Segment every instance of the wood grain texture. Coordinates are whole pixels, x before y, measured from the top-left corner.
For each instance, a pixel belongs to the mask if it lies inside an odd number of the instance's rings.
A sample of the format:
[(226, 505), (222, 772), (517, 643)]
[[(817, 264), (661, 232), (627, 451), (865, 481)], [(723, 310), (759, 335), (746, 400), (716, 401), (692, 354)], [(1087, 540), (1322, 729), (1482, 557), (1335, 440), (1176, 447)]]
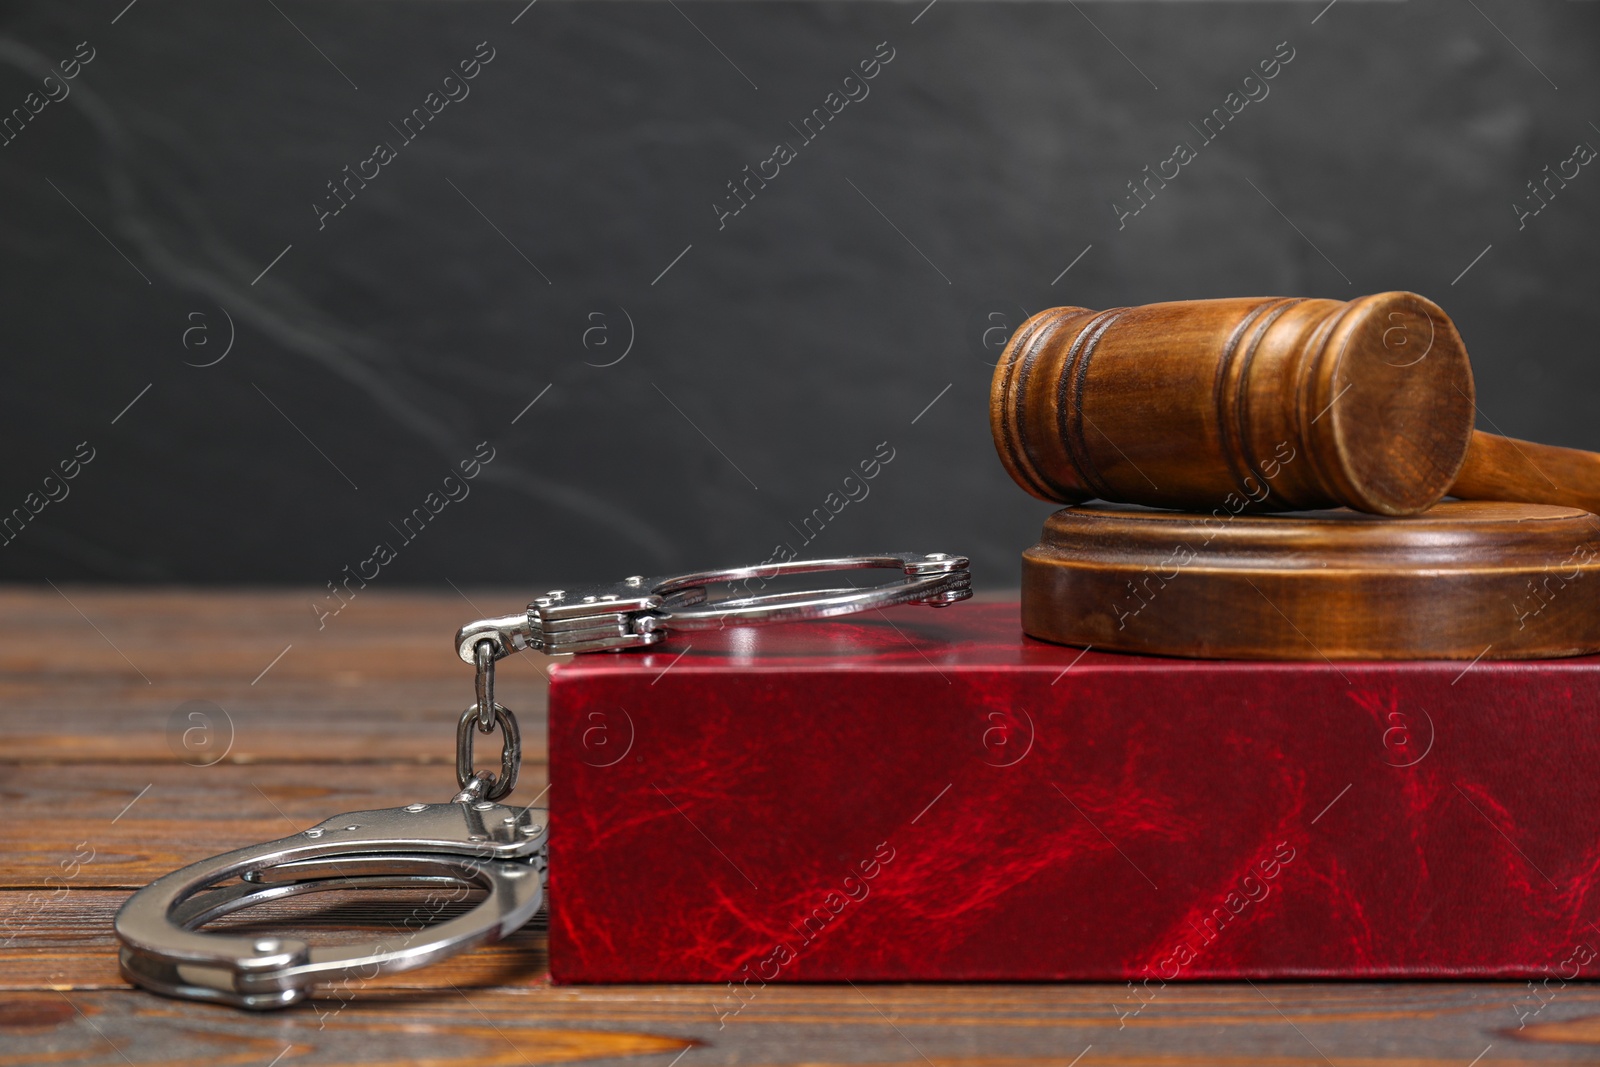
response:
[(1035, 315), (1016, 332), (996, 368), (991, 387), (991, 430), (1002, 462), (1019, 485), (1043, 499), (1072, 503), (1092, 498), (1209, 512), (1236, 497), (1252, 510), (1275, 511), (1344, 506), (1389, 516), (1417, 513), (1444, 496), (1464, 458), (1474, 419), (1473, 381), (1465, 347), (1447, 315), (1434, 303), (1412, 293), (1388, 292), (1348, 301), (1266, 298), (1181, 301), (1093, 312), (1080, 308), (1055, 308)]
[(1025, 632), (1050, 641), (1131, 652), (1213, 658), (1301, 660), (1549, 658), (1600, 651), (1600, 517), (1575, 508), (1493, 501), (1446, 501), (1417, 516), (1378, 517), (1342, 508), (1286, 515), (1206, 515), (1096, 503), (1065, 508), (1048, 518), (1039, 543), (1023, 553), (1022, 615)]
[[(1125, 986), (768, 986), (747, 1002), (731, 1002), (725, 986), (555, 987), (547, 982), (543, 929), (530, 927), (499, 945), (279, 1013), (257, 1014), (170, 1000), (127, 988), (116, 972), (109, 918), (131, 888), (177, 864), (255, 839), (281, 835), (341, 810), (436, 796), (447, 787), (450, 726), (469, 681), (447, 646), (462, 617), (454, 596), (370, 593), (370, 610), (341, 616), (340, 654), (308, 657), (268, 688), (287, 656), (249, 693), (249, 680), (288, 642), (311, 641), (292, 595), (272, 593), (114, 593), (88, 589), (66, 591), (173, 701), (257, 699), (261, 715), (238, 733), (253, 759), (190, 767), (166, 749), (160, 702), (82, 618), (33, 590), (0, 590), (1, 763), (6, 818), (0, 822), (0, 1065), (212, 1065), (645, 1063), (663, 1065), (845, 1064), (1044, 1067), (1250, 1065), (1467, 1066), (1595, 1062), (1600, 1056), (1600, 988), (1579, 982), (1533, 994), (1526, 986), (1493, 983), (1168, 985), (1142, 1006)], [(311, 933), (367, 927), (392, 919), (395, 905), (363, 900), (239, 918)], [(254, 636), (228, 653), (226, 670), (216, 669), (205, 622), (253, 617)], [(543, 768), (534, 764), (517, 796), (531, 799), (543, 786)], [(357, 700), (336, 679), (346, 670), (362, 675)], [(95, 847), (94, 857), (67, 872), (80, 841)], [(437, 692), (445, 703), (430, 720), (428, 700)]]
[(1600, 454), (1519, 440), (1478, 431), (1473, 434), (1464, 465), (1450, 491), (1452, 495), (1467, 499), (1527, 501), (1576, 507), (1591, 512), (1600, 512)]
[(1412, 292), (1388, 292), (1347, 301), (1265, 298), (1181, 301), (1099, 311), (1064, 306), (1035, 314), (1014, 333), (993, 374), (990, 397), (991, 433), (1002, 463), (1015, 481), (1037, 498), (1071, 504), (1094, 499), (1203, 511), (1279, 511), (1342, 507), (1393, 516), (1418, 514), (1444, 497), (1543, 503), (1600, 511), (1600, 455), (1519, 441), (1473, 430), (1476, 396), (1466, 348), (1448, 314)]
[[(0, 851), (8, 857), (0, 887), (55, 886), (65, 877), (76, 886), (136, 887), (199, 858), (299, 832), (337, 813), (447, 800), (455, 790), (452, 731), (436, 740), (436, 747), (450, 746), (451, 762), (269, 763), (233, 764), (193, 767), (179, 763), (120, 763), (101, 765), (33, 765), (0, 767), (9, 817), (0, 826)], [(538, 761), (525, 759), (516, 797), (526, 804), (541, 794), (546, 784), (545, 767)], [(341, 752), (357, 744), (331, 733), (323, 748)], [(487, 748), (483, 760), (496, 758)]]
[[(451, 637), (467, 620), (515, 610), (528, 601), (527, 590), (416, 592), (364, 591), (339, 614), (320, 621), (312, 606), (325, 604), (328, 593), (265, 591), (227, 597), (181, 590), (137, 591), (47, 587), (9, 589), (0, 608), (0, 673), (5, 685), (0, 711), (0, 762), (203, 760), (216, 753), (183, 750), (184, 705), (191, 700), (216, 705), (233, 724), (235, 739), (226, 761), (355, 762), (365, 760), (453, 760), (453, 717), (472, 701), (471, 669), (454, 657)], [(504, 662), (496, 677), (502, 703), (517, 709), (529, 753), (542, 759), (546, 656), (525, 652)], [(326, 727), (337, 721), (341, 743), (330, 746)]]
[(647, 1056), (650, 1064), (735, 1064), (845, 1064), (1030, 1067), (1184, 1067), (1192, 1065), (1235, 1067), (1485, 1067), (1594, 1061), (1600, 1042), (1590, 1021), (1600, 1006), (1593, 989), (1570, 989), (1519, 1033), (1510, 1006), (1520, 990), (1506, 985), (1201, 986), (1167, 992), (1122, 1026), (1111, 1008), (1114, 991), (1098, 987), (1002, 986), (794, 987), (768, 990), (721, 1026), (703, 987), (374, 990), (273, 1015), (246, 1014), (119, 991), (42, 990), (8, 996), (0, 1064), (202, 1063), (265, 1066), (282, 1053), (280, 1064), (506, 1064), (580, 1061), (606, 1063)]

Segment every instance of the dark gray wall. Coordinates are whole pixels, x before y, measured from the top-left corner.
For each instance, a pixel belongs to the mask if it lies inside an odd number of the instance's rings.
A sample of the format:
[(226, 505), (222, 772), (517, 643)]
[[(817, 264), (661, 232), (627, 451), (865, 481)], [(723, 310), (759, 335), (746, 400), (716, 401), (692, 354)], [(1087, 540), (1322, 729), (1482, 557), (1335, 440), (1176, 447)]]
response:
[[(0, 510), (22, 507), (84, 440), (95, 456), (0, 552), (0, 575), (14, 579), (323, 583), (391, 544), (382, 582), (571, 580), (765, 559), (883, 441), (895, 457), (804, 551), (833, 554), (890, 546), (971, 553), (986, 584), (1015, 584), (1016, 559), (1048, 510), (1008, 482), (989, 445), (985, 396), (999, 330), (1052, 303), (1109, 306), (1174, 298), (1261, 294), (1343, 297), (1400, 287), (1432, 295), (1454, 315), (1473, 353), (1485, 416), (1506, 433), (1596, 448), (1599, 166), (1588, 166), (1520, 231), (1512, 204), (1581, 140), (1600, 147), (1600, 9), (1581, 3), (1065, 3), (747, 3), (201, 2), (99, 0), (89, 5), (9, 4), (0, 20), (0, 111), (16, 107), (84, 40), (95, 58), (0, 151), (3, 249)], [(1111, 205), (1143, 167), (1159, 160), (1283, 41), (1295, 58), (1151, 204), (1120, 227)], [(486, 439), (495, 460), (408, 544), (393, 528)], [(482, 42), (495, 57), (409, 144), (392, 128)], [(894, 57), (811, 144), (791, 129), (883, 42)], [(725, 185), (782, 141), (799, 151), (741, 213), (718, 226)], [(318, 222), (329, 182), (383, 141), (397, 153), (340, 214)]]

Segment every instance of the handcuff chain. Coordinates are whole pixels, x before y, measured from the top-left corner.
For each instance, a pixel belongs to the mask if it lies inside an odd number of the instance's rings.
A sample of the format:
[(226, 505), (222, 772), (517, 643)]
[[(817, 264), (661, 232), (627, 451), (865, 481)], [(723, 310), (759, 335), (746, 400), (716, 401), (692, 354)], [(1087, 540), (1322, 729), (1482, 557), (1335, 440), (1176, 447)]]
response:
[[(520, 766), (521, 753), (519, 725), (512, 712), (494, 700), (494, 664), (500, 653), (492, 640), (484, 639), (474, 645), (476, 702), (463, 713), (458, 723), (456, 765), (458, 784), (462, 790), (461, 797), (497, 801), (508, 795), (515, 787)], [(474, 765), (474, 733), (492, 733), (498, 724), (502, 735), (501, 767), (499, 773), (478, 771)]]

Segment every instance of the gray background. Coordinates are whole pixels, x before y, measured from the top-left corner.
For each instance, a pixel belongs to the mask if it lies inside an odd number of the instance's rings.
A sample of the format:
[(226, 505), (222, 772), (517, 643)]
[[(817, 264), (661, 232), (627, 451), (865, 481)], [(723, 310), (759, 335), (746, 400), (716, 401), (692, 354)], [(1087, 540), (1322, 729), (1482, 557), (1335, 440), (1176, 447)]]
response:
[[(97, 50), (65, 102), (48, 106), (0, 156), (3, 257), (0, 512), (17, 506), (84, 439), (97, 457), (0, 555), (0, 575), (13, 579), (325, 583), (387, 540), (400, 551), (378, 582), (572, 580), (763, 560), (883, 440), (896, 458), (804, 551), (833, 554), (896, 546), (970, 553), (985, 585), (1015, 585), (1017, 560), (1049, 510), (1008, 481), (989, 444), (985, 392), (999, 337), (1029, 310), (1227, 295), (1351, 296), (1398, 287), (1429, 294), (1454, 315), (1473, 353), (1483, 414), (1504, 432), (1572, 446), (1600, 448), (1595, 409), (1600, 167), (1590, 166), (1520, 232), (1510, 204), (1582, 139), (1599, 147), (1600, 5), (1568, 2), (1258, 3), (719, 3), (239, 2), (99, 1), (69, 5), (9, 4), (0, 20), (0, 111), (9, 111), (82, 39)], [(1119, 231), (1109, 203), (1285, 40), (1296, 58), (1157, 199)], [(449, 106), (321, 232), (311, 206), (345, 164), (353, 165), (483, 40), (496, 50), (464, 101)], [(745, 164), (754, 165), (884, 40), (896, 58), (751, 204), (720, 231), (712, 205)], [(391, 528), (486, 438), (497, 459), (409, 545)]]

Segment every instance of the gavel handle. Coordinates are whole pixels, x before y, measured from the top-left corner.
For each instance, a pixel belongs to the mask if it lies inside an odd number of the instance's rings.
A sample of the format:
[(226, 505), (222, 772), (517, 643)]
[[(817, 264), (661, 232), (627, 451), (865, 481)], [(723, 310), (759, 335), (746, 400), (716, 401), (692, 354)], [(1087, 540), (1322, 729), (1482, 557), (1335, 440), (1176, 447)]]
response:
[(1600, 514), (1600, 454), (1508, 438), (1475, 430), (1463, 466), (1448, 493), (1462, 499), (1508, 501), (1564, 505)]

